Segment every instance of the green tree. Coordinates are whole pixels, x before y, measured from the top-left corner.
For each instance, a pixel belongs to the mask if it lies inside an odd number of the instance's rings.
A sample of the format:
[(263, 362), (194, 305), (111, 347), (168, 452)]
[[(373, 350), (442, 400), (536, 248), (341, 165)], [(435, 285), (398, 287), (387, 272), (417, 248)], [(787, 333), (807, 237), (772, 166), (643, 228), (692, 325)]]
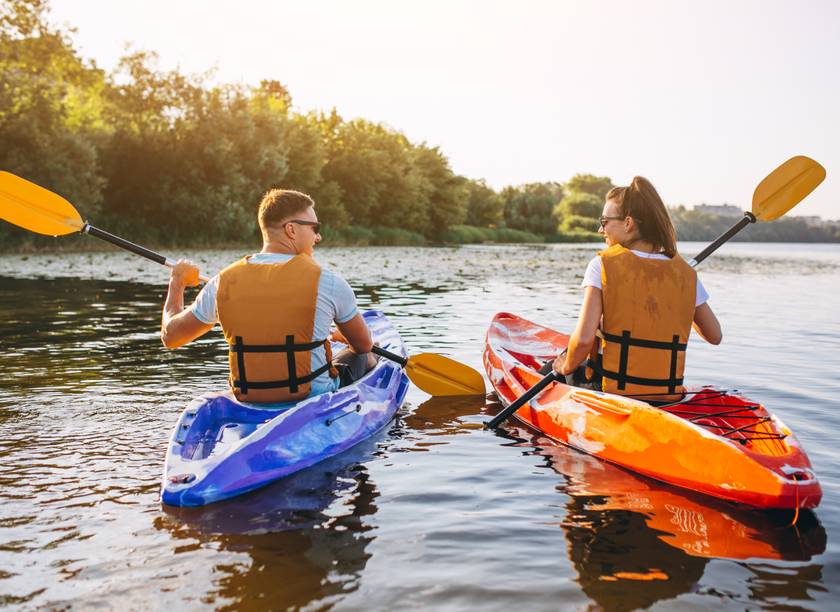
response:
[(496, 227), (502, 222), (505, 203), (501, 195), (488, 186), (484, 180), (472, 180), (464, 179), (466, 189), (468, 194), (467, 205), (466, 224), (478, 227)]
[(559, 229), (565, 233), (575, 233), (583, 231), (590, 232), (597, 232), (597, 220), (590, 217), (571, 214), (564, 217)]
[(452, 171), (447, 160), (441, 153), (437, 147), (432, 148), (424, 145), (414, 146), (412, 152), (412, 160), (414, 166), (423, 178), (422, 189), (426, 207), (428, 211), (429, 226), (427, 232), (431, 232), (433, 238), (438, 236), (450, 226), (463, 223), (466, 217), (469, 193), (463, 183)]
[(504, 201), (504, 219), (507, 227), (523, 230), (544, 236), (556, 234), (557, 223), (554, 213), (557, 203), (563, 198), (563, 188), (559, 183), (549, 182), (547, 183), (534, 183), (516, 187), (505, 188), (501, 194)]
[(80, 206), (86, 213), (95, 213), (101, 204), (103, 180), (99, 173), (99, 157), (96, 146), (97, 130), (102, 127), (95, 119), (101, 96), (104, 76), (102, 72), (82, 61), (65, 33), (49, 25), (46, 20), (47, 3), (42, 0), (8, 0), (0, 6), (0, 168), (20, 175), (61, 194)]
[(560, 218), (564, 218), (568, 216), (576, 216), (585, 217), (591, 219), (598, 219), (603, 209), (603, 200), (592, 194), (581, 192), (572, 192), (565, 196), (558, 206), (556, 213)]
[(425, 233), (431, 228), (428, 208), (429, 190), (422, 174), (415, 165), (409, 141), (403, 135), (376, 124), (361, 119), (345, 122), (334, 112), (321, 118), (321, 131), (327, 142), (327, 161), (322, 173), (325, 181), (334, 183), (341, 189), (341, 201), (351, 225), (397, 227)]
[(605, 176), (597, 176), (590, 174), (575, 174), (565, 185), (565, 190), (570, 193), (582, 193), (594, 195), (603, 205), (607, 192), (614, 187), (610, 178)]

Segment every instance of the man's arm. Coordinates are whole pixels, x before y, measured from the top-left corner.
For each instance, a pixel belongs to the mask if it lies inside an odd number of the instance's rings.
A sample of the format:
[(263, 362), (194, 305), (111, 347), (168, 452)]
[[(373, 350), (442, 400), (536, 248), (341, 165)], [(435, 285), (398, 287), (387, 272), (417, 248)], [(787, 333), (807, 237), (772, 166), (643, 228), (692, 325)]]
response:
[(166, 348), (175, 349), (199, 337), (213, 328), (213, 324), (207, 324), (201, 321), (191, 312), (184, 310), (184, 287), (198, 285), (199, 281), (198, 276), (199, 272), (197, 267), (187, 261), (181, 260), (172, 269), (167, 295), (162, 314), (161, 333), (161, 340)]
[(356, 314), (353, 318), (343, 323), (336, 323), (339, 331), (346, 339), (349, 346), (352, 351), (357, 354), (363, 354), (368, 353), (372, 350), (373, 344), (371, 333), (361, 314)]

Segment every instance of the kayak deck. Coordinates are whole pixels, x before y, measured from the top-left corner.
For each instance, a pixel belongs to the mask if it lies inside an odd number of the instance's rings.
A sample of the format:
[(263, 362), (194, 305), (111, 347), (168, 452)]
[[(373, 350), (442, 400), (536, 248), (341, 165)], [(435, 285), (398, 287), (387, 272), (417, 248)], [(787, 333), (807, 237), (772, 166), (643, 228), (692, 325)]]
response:
[[(354, 384), (286, 406), (262, 407), (237, 401), (230, 392), (212, 393), (193, 400), (183, 412), (170, 438), (165, 464), (161, 500), (164, 504), (178, 506), (199, 506), (242, 494), (343, 452), (379, 431), (392, 419), (403, 401), (408, 387), (408, 378), (398, 364), (382, 359), (375, 368)], [(396, 332), (381, 312), (367, 311), (364, 316), (377, 342), (392, 352), (405, 356), (405, 350)]]
[[(735, 392), (706, 387), (688, 392), (682, 401), (656, 406), (635, 399), (553, 383), (540, 396), (516, 412), (516, 417), (545, 433), (555, 440), (647, 476), (709, 495), (762, 508), (813, 508), (820, 502), (822, 491), (807, 457), (790, 429), (763, 406)], [(507, 313), (499, 313), (488, 330), (484, 359), (486, 371), (502, 403), (508, 405), (543, 377), (536, 370), (568, 345), (569, 336)]]

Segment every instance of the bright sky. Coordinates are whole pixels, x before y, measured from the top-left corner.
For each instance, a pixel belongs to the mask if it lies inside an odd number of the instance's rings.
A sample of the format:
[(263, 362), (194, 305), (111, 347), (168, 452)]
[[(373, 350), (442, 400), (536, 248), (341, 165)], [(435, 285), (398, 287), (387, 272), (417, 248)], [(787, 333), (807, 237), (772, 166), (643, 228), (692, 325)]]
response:
[(829, 0), (706, 0), (699, 2), (664, 0), (607, 1), (313, 0), (296, 1), (220, 0), (52, 0), (52, 20), (78, 28), (75, 40), (83, 55), (111, 70), (129, 42), (132, 48), (159, 52), (161, 67), (196, 73), (216, 68), (216, 81), (258, 84), (261, 79), (277, 79), (287, 86), (299, 111), (336, 109), (345, 119), (360, 117), (384, 123), (405, 133), (411, 140), (439, 146), (458, 174), (485, 179), (494, 187), (548, 180), (564, 181), (579, 171), (609, 176), (618, 184), (626, 184), (636, 173), (650, 178), (668, 204), (733, 203), (748, 209), (755, 185), (778, 164), (797, 153), (813, 157), (827, 168), (827, 180), (793, 212), (840, 219), (840, 2)]

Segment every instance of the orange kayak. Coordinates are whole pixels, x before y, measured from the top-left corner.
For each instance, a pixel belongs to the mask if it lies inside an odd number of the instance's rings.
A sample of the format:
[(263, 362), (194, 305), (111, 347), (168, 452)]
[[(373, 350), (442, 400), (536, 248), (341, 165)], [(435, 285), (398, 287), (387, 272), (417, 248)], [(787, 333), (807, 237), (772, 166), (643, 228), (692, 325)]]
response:
[[(822, 490), (808, 458), (790, 429), (763, 406), (736, 392), (705, 387), (688, 391), (682, 401), (657, 407), (636, 399), (569, 386), (556, 381), (514, 414), (517, 418), (558, 442), (648, 477), (714, 497), (766, 509), (815, 508), (821, 500)], [(509, 313), (498, 313), (487, 331), (484, 359), (486, 372), (501, 402), (508, 406), (543, 377), (537, 370), (568, 344), (569, 336)]]

